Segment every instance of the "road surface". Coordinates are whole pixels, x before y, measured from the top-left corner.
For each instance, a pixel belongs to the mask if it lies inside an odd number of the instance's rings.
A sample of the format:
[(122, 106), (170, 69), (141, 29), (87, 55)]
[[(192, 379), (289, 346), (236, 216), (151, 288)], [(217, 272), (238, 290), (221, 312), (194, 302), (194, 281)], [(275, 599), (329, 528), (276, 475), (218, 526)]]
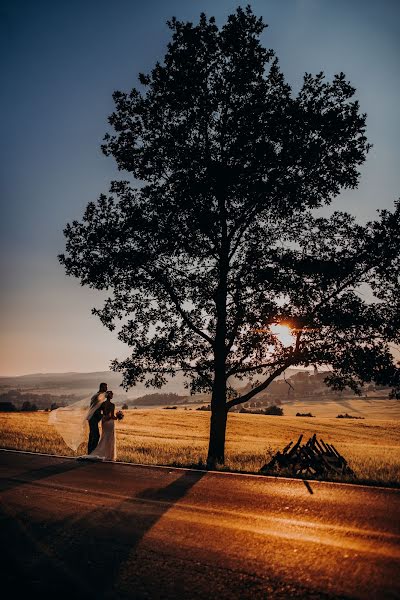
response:
[(389, 489), (167, 468), (111, 463), (91, 463), (64, 458), (0, 450), (1, 506), (0, 514), (2, 586), (12, 588), (10, 598), (97, 599), (217, 599), (360, 598), (381, 600), (400, 598), (400, 491)]

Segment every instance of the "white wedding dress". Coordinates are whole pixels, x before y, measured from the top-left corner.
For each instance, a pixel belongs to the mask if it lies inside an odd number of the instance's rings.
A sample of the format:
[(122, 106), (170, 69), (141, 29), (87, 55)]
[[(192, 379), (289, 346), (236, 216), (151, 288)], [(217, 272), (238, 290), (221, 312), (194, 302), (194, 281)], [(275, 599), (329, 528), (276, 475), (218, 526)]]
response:
[(114, 419), (105, 420), (103, 416), (101, 435), (98, 445), (91, 453), (80, 458), (108, 461), (115, 461), (117, 456), (116, 449), (115, 423)]

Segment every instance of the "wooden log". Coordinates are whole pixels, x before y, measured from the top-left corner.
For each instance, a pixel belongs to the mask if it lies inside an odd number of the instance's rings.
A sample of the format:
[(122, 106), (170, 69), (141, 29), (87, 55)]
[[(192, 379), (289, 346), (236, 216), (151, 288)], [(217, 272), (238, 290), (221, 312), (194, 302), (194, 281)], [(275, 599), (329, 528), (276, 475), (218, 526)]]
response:
[(345, 462), (346, 462), (344, 458), (336, 449), (333, 445), (332, 443), (331, 446), (331, 447), (335, 453), (336, 453), (338, 457)]
[(288, 445), (286, 446), (285, 447), (282, 451), (282, 455), (285, 455), (291, 446), (292, 446), (293, 442), (294, 441), (290, 441)]
[(353, 471), (349, 468), (345, 459), (332, 444), (325, 443), (322, 439), (318, 440), (315, 432), (314, 435), (309, 438), (306, 443), (301, 444), (304, 435), (300, 435), (297, 441), (294, 445), (292, 440), (280, 453), (279, 451), (274, 455), (270, 461), (261, 468), (260, 472), (285, 472), (289, 474), (301, 476), (309, 475), (326, 476), (332, 474), (345, 475), (343, 474), (354, 475)]
[(322, 439), (322, 437), (320, 441), (323, 448), (325, 452), (325, 453), (329, 453), (329, 449), (328, 449), (326, 444), (325, 443)]
[(313, 448), (315, 444), (316, 440), (316, 433), (314, 433), (314, 435), (308, 440), (307, 445), (308, 446)]
[(288, 453), (288, 456), (290, 456), (294, 454), (300, 445), (301, 441), (303, 437), (303, 434), (301, 434), (297, 442), (296, 443)]
[(322, 454), (324, 451), (322, 447), (318, 441), (317, 438), (315, 442), (315, 447), (316, 451), (320, 454)]
[(334, 456), (336, 456), (336, 454), (333, 450), (330, 444), (328, 443), (326, 443), (326, 445), (329, 451), (329, 455), (330, 454)]

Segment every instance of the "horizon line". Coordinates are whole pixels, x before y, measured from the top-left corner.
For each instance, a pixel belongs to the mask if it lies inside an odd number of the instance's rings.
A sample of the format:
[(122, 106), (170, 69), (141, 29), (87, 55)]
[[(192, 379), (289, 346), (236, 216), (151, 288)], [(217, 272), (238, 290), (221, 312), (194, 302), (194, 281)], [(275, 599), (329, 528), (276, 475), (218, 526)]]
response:
[[(0, 379), (7, 378), (13, 378), (35, 376), (58, 375), (85, 375), (101, 373), (106, 373), (117, 374), (117, 372), (110, 370), (104, 369), (106, 370), (86, 371), (40, 371), (28, 373), (16, 374), (12, 375), (8, 374), (6, 375), (0, 374)], [(309, 371), (313, 371), (313, 368), (302, 367), (289, 367), (284, 371), (290, 370)], [(318, 369), (318, 372), (324, 372), (326, 369)]]

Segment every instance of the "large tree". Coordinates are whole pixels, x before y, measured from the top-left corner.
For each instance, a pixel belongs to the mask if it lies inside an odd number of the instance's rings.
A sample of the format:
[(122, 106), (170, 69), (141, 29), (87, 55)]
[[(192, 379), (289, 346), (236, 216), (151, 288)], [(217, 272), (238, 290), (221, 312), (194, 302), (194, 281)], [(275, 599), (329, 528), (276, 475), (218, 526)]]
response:
[[(369, 147), (365, 134), (365, 118), (343, 73), (326, 82), (323, 74), (306, 74), (300, 91), (295, 95), (285, 81), (273, 51), (263, 48), (259, 37), (267, 26), (248, 9), (238, 8), (221, 29), (202, 13), (198, 25), (170, 20), (172, 36), (163, 64), (157, 63), (150, 74), (139, 76), (140, 86), (129, 93), (114, 92), (115, 110), (109, 121), (115, 133), (106, 135), (103, 152), (114, 157), (120, 169), (130, 174), (130, 181), (112, 181), (110, 193), (89, 204), (82, 220), (66, 226), (66, 254), (59, 257), (68, 274), (80, 278), (82, 284), (110, 292), (103, 308), (94, 310), (108, 329), (120, 324), (119, 338), (133, 349), (130, 358), (112, 363), (115, 370), (122, 372), (126, 388), (145, 381), (148, 386), (162, 387), (168, 377), (183, 371), (192, 392), (211, 391), (211, 419), (208, 464), (223, 463), (228, 409), (255, 396), (291, 365), (330, 365), (327, 383), (338, 389), (348, 386), (358, 392), (363, 382), (372, 381), (398, 386), (399, 376), (388, 344), (399, 342), (399, 259), (398, 204), (394, 212), (383, 211), (377, 221), (361, 227), (349, 214), (335, 212), (331, 217), (318, 216), (318, 208), (328, 204), (345, 188), (355, 188)], [(284, 322), (292, 329), (292, 343), (283, 344), (271, 325)], [(240, 397), (231, 384), (233, 378), (253, 381), (251, 391)]]

